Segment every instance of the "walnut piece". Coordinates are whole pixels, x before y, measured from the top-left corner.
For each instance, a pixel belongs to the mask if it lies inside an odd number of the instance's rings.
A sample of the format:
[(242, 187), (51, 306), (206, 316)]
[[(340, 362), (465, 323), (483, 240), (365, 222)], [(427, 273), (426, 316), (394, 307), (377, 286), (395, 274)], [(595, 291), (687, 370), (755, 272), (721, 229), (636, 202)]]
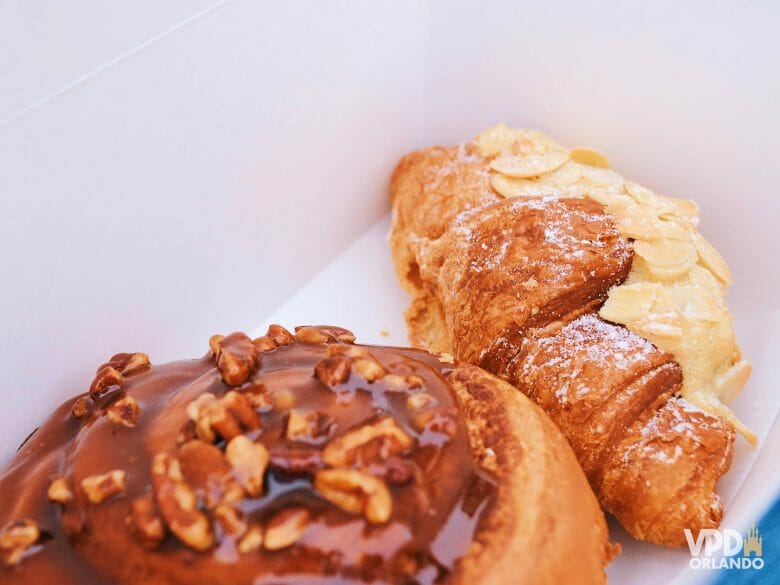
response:
[(299, 409), (292, 409), (287, 420), (286, 431), (286, 436), (288, 440), (316, 443), (326, 439), (334, 427), (334, 422), (332, 418), (325, 413), (310, 410), (306, 411)]
[(34, 521), (27, 519), (19, 519), (7, 523), (0, 532), (0, 552), (2, 552), (3, 560), (6, 565), (11, 566), (17, 565), (24, 557), (26, 553), (41, 537), (41, 532), (38, 526)]
[(165, 539), (166, 529), (162, 519), (159, 514), (156, 503), (152, 494), (147, 494), (134, 500), (131, 505), (131, 509), (127, 521), (132, 531), (142, 546), (147, 549), (154, 549)]
[(316, 364), (315, 369), (315, 376), (324, 384), (331, 387), (344, 383), (349, 379), (352, 363), (350, 359), (345, 356), (336, 356), (332, 357), (326, 357)]
[(263, 478), (269, 462), (269, 455), (265, 446), (259, 443), (255, 443), (245, 435), (240, 435), (233, 438), (227, 445), (225, 452), (226, 459), (232, 467), (235, 475), (239, 482), (250, 496), (257, 497), (261, 495), (263, 490)]
[(314, 483), (315, 489), (327, 500), (348, 513), (357, 514), (363, 514), (370, 523), (381, 524), (389, 520), (392, 510), (392, 501), (390, 492), (385, 483), (381, 480), (367, 473), (352, 469), (328, 469), (319, 471), (315, 476)]
[(264, 548), (271, 551), (283, 549), (292, 545), (299, 540), (304, 533), (310, 520), (310, 513), (304, 508), (298, 507), (294, 507), (283, 510), (270, 519), (266, 527), (263, 542)]
[(266, 335), (272, 339), (276, 345), (280, 347), (283, 346), (290, 345), (295, 339), (292, 333), (282, 326), (277, 324), (273, 324), (268, 327)]
[(87, 417), (91, 414), (91, 401), (89, 398), (84, 396), (77, 399), (74, 403), (72, 407), (72, 413), (75, 417), (79, 419)]
[(356, 463), (363, 464), (376, 459), (384, 459), (401, 454), (411, 448), (414, 443), (413, 439), (399, 427), (393, 418), (386, 417), (374, 423), (365, 425), (349, 432), (329, 442), (323, 451), (322, 457), (324, 462), (331, 467), (349, 467)]
[(238, 550), (241, 554), (247, 554), (256, 550), (263, 544), (263, 534), (262, 527), (256, 525), (250, 527), (239, 541), (237, 546)]
[(303, 326), (305, 327), (296, 328), (295, 338), (298, 342), (312, 344), (323, 344), (329, 342), (329, 336), (325, 333), (313, 327)]
[(106, 410), (108, 418), (113, 423), (123, 425), (130, 428), (134, 427), (137, 423), (138, 414), (140, 409), (137, 401), (130, 396), (126, 395), (110, 404)]
[(231, 505), (224, 504), (217, 507), (214, 512), (215, 517), (225, 533), (239, 539), (247, 530), (248, 526), (241, 512)]
[(150, 367), (150, 360), (147, 354), (139, 352), (133, 353), (122, 353), (116, 354), (110, 358), (106, 365), (114, 368), (120, 372), (125, 377), (131, 376), (137, 373), (144, 371)]
[(214, 535), (208, 519), (197, 507), (197, 497), (194, 491), (184, 480), (178, 459), (166, 453), (159, 453), (153, 458), (151, 469), (155, 498), (163, 519), (171, 531), (186, 545), (198, 551), (204, 551), (210, 548), (214, 542)]
[(99, 369), (90, 387), (89, 392), (90, 396), (94, 398), (100, 396), (106, 392), (110, 387), (115, 386), (122, 387), (124, 382), (124, 378), (120, 371), (110, 365), (106, 365)]
[(202, 496), (205, 506), (209, 509), (214, 509), (222, 504), (232, 504), (244, 499), (245, 491), (239, 480), (235, 476), (234, 471), (223, 452), (213, 444), (195, 439), (185, 443), (178, 448), (178, 458), (185, 481)]
[(73, 494), (68, 485), (64, 477), (56, 477), (51, 483), (47, 491), (47, 496), (50, 501), (62, 504), (66, 504), (72, 500)]
[(312, 475), (324, 467), (321, 454), (318, 450), (290, 450), (288, 451), (276, 451), (271, 453), (269, 465), (274, 471), (281, 472), (290, 475)]
[(94, 504), (98, 504), (103, 502), (116, 495), (125, 493), (126, 487), (126, 472), (120, 469), (115, 469), (103, 474), (98, 474), (89, 476), (81, 480), (80, 484), (89, 501)]
[(230, 391), (218, 400), (213, 393), (203, 393), (187, 405), (186, 411), (187, 415), (195, 424), (196, 435), (201, 439), (208, 442), (215, 442), (217, 434), (223, 438), (229, 440), (242, 433), (242, 427), (246, 430), (258, 430), (261, 426), (261, 420), (251, 404), (251, 399), (236, 391)]

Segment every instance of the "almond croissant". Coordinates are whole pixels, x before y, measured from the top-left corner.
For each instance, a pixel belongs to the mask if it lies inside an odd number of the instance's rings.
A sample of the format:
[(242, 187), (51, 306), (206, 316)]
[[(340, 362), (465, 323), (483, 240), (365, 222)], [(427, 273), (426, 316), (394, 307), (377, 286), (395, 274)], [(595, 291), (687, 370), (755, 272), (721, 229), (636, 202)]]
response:
[(516, 178), (540, 173), (539, 164), (559, 168), (568, 158), (551, 149), (532, 152), (518, 164), (484, 156), (475, 142), (456, 147), (427, 149), (407, 155), (396, 168), (391, 186), (393, 221), (390, 242), (400, 282), (414, 297), (407, 316), (412, 344), (454, 355), (502, 377), (540, 404), (566, 435), (604, 509), (614, 514), (633, 537), (673, 547), (685, 543), (683, 528), (698, 529), (718, 526), (724, 509), (714, 487), (731, 463), (735, 431), (726, 421), (677, 396), (683, 386), (683, 372), (675, 357), (622, 325), (607, 322), (597, 315), (611, 288), (628, 279), (634, 257), (633, 245), (603, 204), (574, 190), (546, 191), (545, 186), (516, 198), (503, 198), (495, 187), (496, 167), (504, 164)]

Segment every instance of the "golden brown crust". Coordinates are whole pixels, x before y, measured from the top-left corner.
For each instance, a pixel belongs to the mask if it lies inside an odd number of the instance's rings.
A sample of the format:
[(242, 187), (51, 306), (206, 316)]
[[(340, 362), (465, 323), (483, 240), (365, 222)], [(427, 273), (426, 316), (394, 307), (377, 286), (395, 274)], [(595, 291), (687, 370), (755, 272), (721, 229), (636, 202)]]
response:
[[(663, 405), (681, 386), (681, 371), (674, 358), (621, 326), (607, 323), (592, 313), (603, 303), (609, 288), (624, 281), (631, 267), (632, 250), (600, 203), (577, 197), (529, 197), (504, 200), (492, 187), (489, 161), (479, 156), (471, 144), (446, 149), (438, 147), (409, 154), (399, 164), (392, 183), (393, 221), (390, 242), (400, 282), (414, 297), (407, 316), (411, 342), (422, 347), (450, 348), (456, 357), (481, 366), (507, 380), (540, 403), (568, 438), (602, 503), (636, 537), (671, 546), (681, 545), (683, 530), (717, 526), (723, 511), (714, 484), (730, 465), (734, 432), (716, 417), (702, 413), (692, 416), (687, 407), (673, 410), (686, 421), (709, 432), (673, 440), (681, 450), (679, 457), (666, 459), (663, 472), (646, 462), (650, 451), (635, 448), (625, 457), (626, 446), (646, 423), (669, 411)], [(667, 474), (688, 478), (688, 487), (676, 489), (676, 497), (661, 497), (655, 485), (666, 480)], [(647, 427), (648, 445), (657, 445), (662, 426)], [(696, 466), (696, 475), (687, 472)]]

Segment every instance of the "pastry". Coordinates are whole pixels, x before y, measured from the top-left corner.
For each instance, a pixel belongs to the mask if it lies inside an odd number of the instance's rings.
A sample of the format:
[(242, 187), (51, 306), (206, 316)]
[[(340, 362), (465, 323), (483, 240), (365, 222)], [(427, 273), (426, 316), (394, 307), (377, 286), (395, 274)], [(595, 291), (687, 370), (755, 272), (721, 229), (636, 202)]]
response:
[(400, 283), (414, 296), (406, 316), (413, 345), (453, 354), (510, 382), (543, 407), (567, 437), (604, 509), (614, 514), (633, 537), (671, 546), (684, 545), (684, 530), (717, 527), (724, 511), (715, 484), (730, 466), (736, 430), (753, 442), (755, 438), (726, 405), (746, 382), (751, 365), (740, 356), (724, 295), (732, 279), (725, 262), (697, 230), (698, 209), (692, 202), (657, 195), (609, 170), (604, 155), (589, 149), (566, 149), (539, 132), (496, 126), (473, 141), (450, 148), (436, 147), (408, 154), (397, 167), (391, 185), (393, 216), (390, 242)]
[(85, 583), (169, 585), (291, 583), (508, 583), (522, 574), (526, 583), (604, 583), (604, 565), (615, 550), (608, 542), (604, 517), (568, 444), (544, 412), (505, 383), (475, 367), (417, 350), (356, 345), (352, 333), (336, 327), (301, 327), (293, 334), (276, 324), (255, 341), (241, 333), (211, 337), (209, 354), (199, 359), (152, 366), (144, 353), (118, 354), (100, 367), (88, 392), (62, 405), (26, 442), (0, 480), (0, 581), (8, 584)]

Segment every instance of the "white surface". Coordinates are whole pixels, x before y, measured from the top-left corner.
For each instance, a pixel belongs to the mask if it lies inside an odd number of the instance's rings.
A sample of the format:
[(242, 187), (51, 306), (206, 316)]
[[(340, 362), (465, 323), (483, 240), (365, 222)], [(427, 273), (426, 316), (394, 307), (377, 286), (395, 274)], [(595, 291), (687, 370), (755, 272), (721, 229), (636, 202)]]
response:
[[(211, 332), (251, 328), (336, 257), (340, 259), (275, 314), (284, 322), (333, 321), (355, 328), (364, 341), (404, 342), (400, 313), (406, 302), (394, 281), (380, 227), (341, 257), (339, 253), (385, 213), (387, 178), (397, 158), (412, 147), (463, 140), (495, 121), (542, 128), (568, 144), (586, 143), (604, 149), (620, 172), (665, 193), (696, 198), (702, 206), (703, 232), (723, 251), (738, 280), (730, 297), (743, 350), (755, 363), (755, 376), (734, 407), (746, 421), (761, 420), (760, 433), (777, 410), (780, 279), (778, 259), (780, 95), (780, 4), (774, 1), (606, 2), (443, 1), (359, 2), (144, 1), (70, 2), (0, 0), (0, 272), (5, 278), (0, 299), (0, 328), (3, 338), (0, 378), (1, 463), (57, 401), (85, 389), (94, 367), (115, 351), (144, 349), (157, 361), (201, 353)], [(678, 568), (682, 553), (641, 544), (631, 548), (609, 569), (616, 582), (663, 583)], [(767, 457), (729, 509), (726, 523), (752, 522), (749, 510), (774, 486)], [(734, 466), (722, 489), (731, 499), (755, 454), (740, 440)]]

